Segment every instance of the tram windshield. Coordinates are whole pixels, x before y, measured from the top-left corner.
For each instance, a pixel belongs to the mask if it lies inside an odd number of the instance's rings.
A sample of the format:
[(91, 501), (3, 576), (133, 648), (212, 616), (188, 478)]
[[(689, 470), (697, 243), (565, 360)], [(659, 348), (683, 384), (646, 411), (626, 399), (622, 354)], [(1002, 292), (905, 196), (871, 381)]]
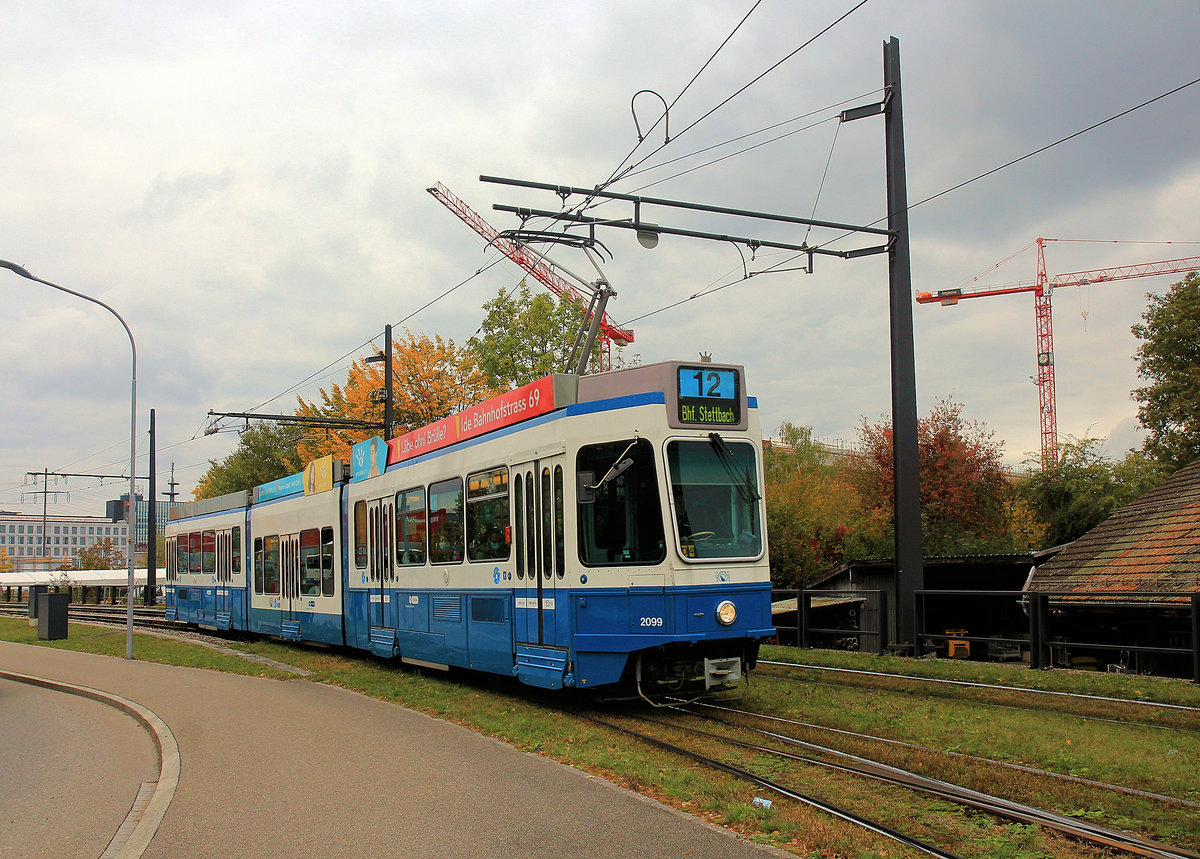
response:
[(667, 457), (672, 493), (672, 504), (680, 553), (685, 558), (698, 560), (713, 559), (756, 558), (763, 552), (763, 532), (761, 516), (761, 494), (755, 449), (752, 444), (735, 441), (728, 442), (713, 432), (707, 441), (675, 441), (668, 444)]

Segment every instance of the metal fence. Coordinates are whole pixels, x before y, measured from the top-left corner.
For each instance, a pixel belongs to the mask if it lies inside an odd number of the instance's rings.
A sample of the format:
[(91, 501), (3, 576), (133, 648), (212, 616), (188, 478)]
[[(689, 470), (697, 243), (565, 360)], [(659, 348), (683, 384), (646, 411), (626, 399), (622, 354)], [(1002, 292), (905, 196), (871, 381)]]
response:
[[(1200, 594), (1166, 595), (1160, 592), (1047, 592), (963, 590), (919, 590), (915, 592), (915, 640), (910, 651), (918, 657), (934, 651), (956, 656), (960, 647), (967, 653), (973, 644), (990, 658), (1027, 660), (1030, 668), (1047, 669), (1063, 664), (1068, 651), (1112, 652), (1119, 660), (1110, 667), (1121, 667), (1120, 659), (1135, 654), (1191, 658), (1193, 682), (1200, 683)], [(772, 591), (773, 615), (781, 643), (794, 643), (800, 646), (854, 649), (883, 653), (889, 650), (889, 630), (894, 628), (886, 590), (812, 590), (778, 589)], [(1117, 595), (1124, 609), (1134, 600), (1138, 608), (1190, 613), (1190, 646), (1159, 646), (1121, 639), (1119, 631), (1102, 640), (1079, 637), (1078, 623), (1071, 623), (1071, 614), (1079, 609), (1113, 608)], [(930, 628), (931, 615), (946, 616), (979, 610), (982, 602), (985, 611), (1011, 616), (1004, 623), (1009, 634), (975, 635), (940, 624), (936, 632)]]
[[(793, 643), (804, 648), (826, 646), (833, 650), (836, 643), (843, 644), (835, 649), (851, 649), (884, 653), (888, 648), (888, 592), (884, 590), (817, 590), (773, 589), (772, 594), (773, 616), (787, 616), (794, 608), (796, 615), (794, 622), (786, 625), (775, 624), (783, 643)], [(842, 624), (838, 626), (822, 626), (814, 622), (814, 600), (818, 609), (825, 609), (826, 615), (837, 617), (833, 607), (854, 604), (858, 608), (848, 609), (841, 613)], [(853, 642), (853, 649), (843, 646), (848, 640)]]

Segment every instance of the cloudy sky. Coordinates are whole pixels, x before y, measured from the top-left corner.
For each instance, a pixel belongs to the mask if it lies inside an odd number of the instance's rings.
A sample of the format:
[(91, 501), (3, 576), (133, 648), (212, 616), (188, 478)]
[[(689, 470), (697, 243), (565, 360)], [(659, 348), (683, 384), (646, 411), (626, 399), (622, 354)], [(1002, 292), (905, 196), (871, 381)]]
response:
[[(883, 41), (900, 39), (910, 203), (924, 199), (1199, 78), (1195, 47), (1200, 11), (1194, 2), (936, 2), (871, 0), (797, 52), (856, 5), (853, 0), (484, 2), (84, 2), (9, 0), (0, 57), (0, 257), (113, 306), (137, 338), (139, 431), (156, 408), (161, 492), (172, 465), (185, 497), (207, 466), (237, 444), (234, 432), (203, 436), (207, 410), (282, 412), (344, 376), (347, 360), (391, 322), (463, 343), (479, 328), (482, 303), (519, 282), (521, 272), (507, 260), (472, 278), (495, 254), (425, 191), (440, 180), (500, 229), (518, 224), (493, 203), (557, 209), (556, 195), (478, 182), (480, 173), (589, 188), (608, 179), (630, 153), (641, 166), (611, 190), (841, 222), (868, 224), (885, 215), (883, 119), (837, 124), (838, 109), (880, 99)], [(609, 315), (633, 326), (642, 362), (712, 353), (715, 360), (744, 363), (768, 433), (788, 419), (827, 439), (853, 440), (859, 420), (890, 411), (886, 258), (818, 258), (816, 269), (743, 277), (743, 259), (733, 245), (669, 237), (647, 252), (624, 230), (601, 234), (614, 257), (604, 268), (617, 293)], [(1050, 273), (1200, 255), (1200, 194), (1200, 83), (910, 211), (914, 290), (1034, 279), (1033, 249), (991, 268), (1040, 236), (1097, 241), (1048, 246)], [(95, 306), (0, 270), (0, 509), (36, 511), (26, 471), (122, 472), (128, 465), (130, 346), (116, 319)], [(920, 412), (949, 395), (995, 431), (1013, 465), (1038, 449), (1033, 300), (1026, 294), (914, 309)], [(1054, 294), (1060, 433), (1109, 438), (1116, 450), (1134, 444), (1135, 324), (1151, 291), (1163, 292), (1177, 277), (1153, 277)], [(644, 216), (661, 224), (796, 243), (834, 242), (838, 233), (660, 209)], [(658, 127), (638, 149), (630, 98), (645, 88), (671, 102), (669, 145)], [(55, 512), (97, 514), (121, 486), (73, 478)], [(554, 257), (576, 271), (588, 269), (578, 251), (555, 250)], [(759, 251), (746, 271), (778, 265), (786, 256)], [(655, 98), (636, 101), (643, 130), (656, 118)], [(598, 217), (629, 217), (616, 203), (596, 210)]]

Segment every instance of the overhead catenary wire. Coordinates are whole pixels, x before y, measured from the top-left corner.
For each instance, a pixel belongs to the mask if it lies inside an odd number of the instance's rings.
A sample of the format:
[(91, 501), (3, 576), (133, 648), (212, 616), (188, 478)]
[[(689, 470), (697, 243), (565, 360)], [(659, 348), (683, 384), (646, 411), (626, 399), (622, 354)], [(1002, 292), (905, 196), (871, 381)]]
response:
[(757, 0), (754, 4), (689, 81), (668, 105), (662, 117), (655, 121), (645, 135), (640, 138), (638, 142), (612, 172), (607, 180), (598, 187), (601, 189), (606, 188), (618, 179), (622, 169), (649, 135), (665, 118), (669, 112), (708, 67), (763, 1)]
[[(505, 257), (498, 255), (472, 274), (415, 310), (404, 316), (396, 325), (402, 325), (407, 321), (457, 290), (502, 261)], [(260, 404), (250, 411), (257, 410), (300, 388), (370, 344), (373, 340), (369, 339), (358, 346), (329, 363), (296, 384)], [(89, 460), (127, 442), (118, 442), (71, 461), (65, 465), (59, 466), (56, 470), (68, 468)], [(179, 440), (157, 448), (159, 452), (174, 449), (196, 441), (203, 437), (200, 433), (207, 422), (207, 418), (190, 438)], [(138, 438), (138, 457), (145, 455), (145, 448), (148, 444), (148, 433), (141, 433)], [(98, 468), (118, 467), (121, 463), (117, 462), (108, 462), (94, 467)], [(180, 470), (208, 465), (209, 461), (190, 466), (183, 466)], [(160, 474), (165, 474), (167, 470), (161, 470)], [(14, 488), (20, 486), (14, 483)]]
[[(1196, 78), (1097, 122), (993, 168), (909, 205), (908, 211), (959, 190), (975, 182), (983, 179), (1047, 151), (1054, 147), (1067, 142), (1145, 107), (1184, 90), (1200, 82), (1200, 78)], [(854, 234), (847, 231), (815, 247), (826, 248)], [(800, 258), (798, 254), (776, 264), (782, 266)], [(886, 214), (866, 226), (874, 226), (887, 220)]]
[[(340, 366), (348, 358), (371, 344), (374, 338), (370, 338), (290, 387), (249, 410), (253, 412), (295, 391), (318, 378), (331, 369)], [(398, 327), (454, 292), (502, 261), (505, 257), (500, 254), (469, 276), (446, 290), (420, 307), (401, 318), (394, 326)], [(336, 373), (325, 378), (336, 378)]]
[[(799, 46), (697, 118), (671, 139), (675, 141), (716, 113), (823, 36), (829, 32), (868, 2), (868, 0), (861, 0), (852, 7), (808, 39)], [(664, 148), (669, 143), (665, 142), (632, 166), (630, 170), (635, 169)], [(624, 174), (615, 175), (597, 188), (602, 191), (617, 181), (625, 178)]]
[[(714, 150), (776, 129), (792, 123), (836, 109), (844, 105), (856, 102), (881, 92), (881, 89), (860, 94), (823, 107), (808, 111), (802, 114), (769, 125), (751, 132), (747, 132), (721, 142), (709, 145), (690, 153), (683, 154), (627, 173), (625, 178), (629, 178), (697, 156)], [(761, 142), (755, 146), (750, 147), (733, 154), (741, 154), (785, 138), (798, 131), (808, 130), (822, 123), (817, 123)]]

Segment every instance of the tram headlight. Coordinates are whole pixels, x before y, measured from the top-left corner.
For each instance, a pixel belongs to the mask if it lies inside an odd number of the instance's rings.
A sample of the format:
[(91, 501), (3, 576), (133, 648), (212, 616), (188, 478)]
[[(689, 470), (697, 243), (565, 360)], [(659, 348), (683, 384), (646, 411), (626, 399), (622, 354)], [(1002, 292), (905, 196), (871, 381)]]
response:
[(732, 625), (736, 621), (737, 615), (737, 610), (735, 604), (729, 600), (723, 600), (717, 607), (715, 613), (716, 618), (719, 623), (726, 626)]

